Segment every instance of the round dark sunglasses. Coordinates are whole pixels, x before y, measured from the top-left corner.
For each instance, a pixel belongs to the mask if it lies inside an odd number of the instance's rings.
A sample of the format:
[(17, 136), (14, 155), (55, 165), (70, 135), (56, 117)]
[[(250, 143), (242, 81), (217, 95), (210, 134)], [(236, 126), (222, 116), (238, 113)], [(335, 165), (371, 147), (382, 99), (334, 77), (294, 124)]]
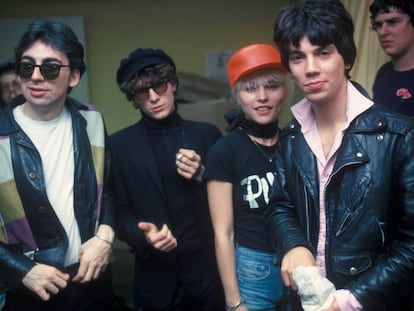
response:
[(16, 63), (15, 70), (16, 74), (23, 79), (30, 79), (33, 73), (35, 68), (37, 67), (39, 68), (42, 75), (46, 80), (52, 80), (56, 79), (59, 75), (60, 73), (60, 69), (63, 67), (70, 67), (70, 65), (64, 65), (52, 63), (44, 63), (40, 65), (36, 65), (29, 62), (25, 62), (21, 61), (21, 62)]

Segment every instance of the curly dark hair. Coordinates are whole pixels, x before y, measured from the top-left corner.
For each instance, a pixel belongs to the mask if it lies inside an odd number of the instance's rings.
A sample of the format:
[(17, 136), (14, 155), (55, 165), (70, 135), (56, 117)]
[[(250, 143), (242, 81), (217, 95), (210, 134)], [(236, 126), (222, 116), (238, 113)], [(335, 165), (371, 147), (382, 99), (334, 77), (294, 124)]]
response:
[(374, 28), (375, 19), (379, 13), (389, 13), (391, 8), (394, 8), (408, 15), (409, 16), (411, 25), (414, 27), (414, 0), (374, 0), (371, 4), (369, 8), (370, 14), (371, 12), (370, 18), (372, 27)]

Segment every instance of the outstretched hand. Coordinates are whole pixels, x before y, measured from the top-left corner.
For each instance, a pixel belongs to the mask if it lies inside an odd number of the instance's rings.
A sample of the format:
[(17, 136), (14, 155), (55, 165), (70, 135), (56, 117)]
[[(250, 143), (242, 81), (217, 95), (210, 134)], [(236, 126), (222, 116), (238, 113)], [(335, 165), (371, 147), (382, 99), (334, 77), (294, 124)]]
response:
[(177, 240), (173, 235), (171, 231), (165, 223), (160, 231), (155, 224), (147, 222), (138, 222), (138, 228), (143, 231), (146, 237), (147, 242), (152, 245), (155, 249), (166, 252), (169, 252), (177, 246)]

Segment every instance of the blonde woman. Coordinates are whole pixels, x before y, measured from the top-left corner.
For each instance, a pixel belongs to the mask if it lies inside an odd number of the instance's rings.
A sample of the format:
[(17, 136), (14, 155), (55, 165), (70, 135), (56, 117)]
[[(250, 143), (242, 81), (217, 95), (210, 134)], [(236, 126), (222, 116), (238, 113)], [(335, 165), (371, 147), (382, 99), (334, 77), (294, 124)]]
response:
[(207, 181), (209, 205), (215, 234), (215, 244), (217, 260), (226, 300), (227, 310), (243, 311), (247, 310), (274, 311), (278, 302), (281, 298), (283, 286), (279, 268), (277, 255), (273, 253), (266, 232), (264, 222), (264, 212), (268, 205), (269, 195), (276, 174), (274, 162), (275, 148), (279, 136), (278, 119), (288, 92), (288, 73), (282, 66), (279, 53), (272, 45), (262, 44), (253, 44), (238, 50), (228, 62), (228, 77), (239, 107), (237, 111), (226, 118), (230, 125), (228, 129), (229, 134), (215, 144), (209, 151), (206, 169), (204, 177)]

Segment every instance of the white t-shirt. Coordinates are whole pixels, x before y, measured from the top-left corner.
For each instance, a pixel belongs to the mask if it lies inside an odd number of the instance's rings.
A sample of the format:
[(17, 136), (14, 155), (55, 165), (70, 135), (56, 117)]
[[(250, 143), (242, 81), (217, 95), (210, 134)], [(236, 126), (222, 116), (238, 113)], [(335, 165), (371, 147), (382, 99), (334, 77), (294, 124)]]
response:
[(67, 235), (69, 243), (69, 247), (65, 256), (65, 266), (73, 264), (79, 261), (78, 257), (81, 240), (77, 223), (75, 218), (74, 211), (73, 185), (74, 183), (74, 159), (73, 144), (72, 121), (71, 116), (67, 109), (63, 109), (62, 113), (55, 119), (47, 121), (39, 121), (28, 118), (23, 112), (21, 106), (17, 106), (13, 111), (15, 119), (34, 144), (41, 157), (48, 199), (56, 214), (63, 226)]

